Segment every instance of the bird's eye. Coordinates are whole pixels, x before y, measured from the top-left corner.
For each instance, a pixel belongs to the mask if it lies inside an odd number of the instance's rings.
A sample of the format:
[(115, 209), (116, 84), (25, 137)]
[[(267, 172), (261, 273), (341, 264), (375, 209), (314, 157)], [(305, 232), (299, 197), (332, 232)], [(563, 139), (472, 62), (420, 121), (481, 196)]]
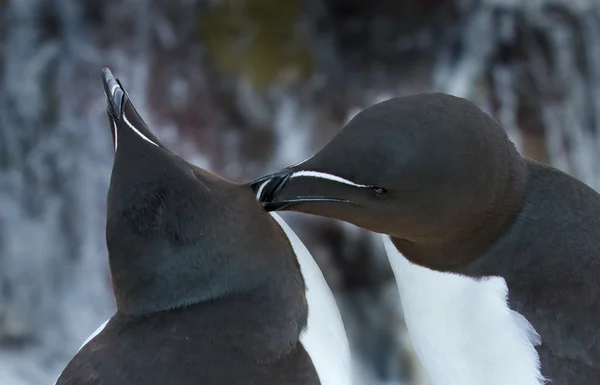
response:
[(371, 186), (370, 188), (373, 193), (377, 195), (383, 195), (387, 194), (388, 191), (384, 188), (376, 186)]

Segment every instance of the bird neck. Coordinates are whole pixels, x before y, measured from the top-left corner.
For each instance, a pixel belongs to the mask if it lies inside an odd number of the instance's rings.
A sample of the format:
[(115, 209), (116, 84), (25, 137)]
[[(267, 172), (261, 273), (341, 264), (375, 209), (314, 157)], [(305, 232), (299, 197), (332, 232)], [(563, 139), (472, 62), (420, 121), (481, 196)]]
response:
[(448, 230), (445, 235), (417, 240), (410, 240), (397, 237), (391, 238), (394, 245), (407, 259), (416, 264), (440, 271), (450, 271), (475, 261), (494, 245), (494, 243), (506, 233), (517, 218), (523, 207), (525, 197), (528, 169), (525, 160), (520, 156), (512, 162), (508, 162), (502, 173), (502, 177), (497, 179), (493, 195), (486, 209), (472, 215), (459, 226)]
[(296, 293), (303, 292), (303, 283), (300, 272), (274, 260), (271, 266), (248, 263), (244, 264), (240, 259), (245, 258), (244, 254), (229, 256), (215, 252), (206, 251), (206, 255), (201, 257), (194, 254), (179, 250), (178, 254), (172, 253), (158, 253), (140, 258), (130, 255), (126, 258), (109, 254), (109, 258), (114, 294), (119, 312), (130, 315), (140, 315), (163, 311), (221, 299), (240, 293), (248, 293), (263, 290), (286, 291)]
[(175, 350), (177, 346), (191, 354), (200, 355), (210, 351), (215, 355), (223, 354), (223, 347), (237, 351), (242, 355), (264, 363), (279, 359), (296, 347), (301, 332), (306, 325), (308, 310), (305, 300), (291, 297), (289, 291), (276, 289), (267, 284), (249, 291), (232, 293), (214, 300), (196, 303), (173, 309), (141, 315), (124, 314), (119, 310), (113, 320), (121, 324), (121, 328), (142, 329), (152, 331), (148, 337), (178, 334), (186, 339), (176, 338), (167, 341)]
[(159, 264), (165, 266), (152, 271), (142, 271), (138, 268), (132, 268), (124, 269), (122, 265), (111, 262), (113, 292), (116, 300), (117, 309), (120, 313), (133, 316), (143, 315), (185, 307), (227, 297), (239, 292), (252, 291), (261, 283), (241, 280), (231, 283), (231, 287), (226, 287), (227, 276), (219, 275), (223, 282), (221, 285), (208, 275), (191, 268), (187, 271), (179, 270), (177, 266), (170, 266), (166, 264)]

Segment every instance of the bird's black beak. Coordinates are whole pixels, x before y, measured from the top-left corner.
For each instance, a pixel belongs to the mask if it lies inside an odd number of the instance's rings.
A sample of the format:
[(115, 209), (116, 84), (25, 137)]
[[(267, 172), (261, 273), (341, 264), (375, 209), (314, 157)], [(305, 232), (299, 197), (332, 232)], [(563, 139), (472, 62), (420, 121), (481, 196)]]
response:
[(121, 142), (128, 146), (139, 141), (150, 143), (159, 148), (166, 149), (160, 142), (144, 121), (134, 106), (127, 92), (118, 79), (112, 74), (111, 70), (107, 68), (102, 68), (102, 81), (107, 103), (107, 111), (112, 134), (115, 153)]
[(112, 118), (117, 121), (122, 119), (124, 108), (129, 98), (119, 81), (113, 75), (109, 68), (102, 68), (102, 78), (104, 90), (107, 100), (107, 109)]
[(283, 202), (273, 201), (273, 199), (283, 188), (285, 184), (292, 174), (292, 169), (286, 169), (280, 172), (261, 177), (249, 183), (249, 185), (256, 195), (256, 199), (260, 202), (267, 211), (275, 211), (282, 210), (286, 207), (290, 206), (294, 202)]
[[(291, 210), (300, 204), (315, 203), (351, 203), (347, 199), (336, 197), (336, 186), (325, 186), (327, 189), (320, 188), (323, 182), (312, 178), (297, 178), (299, 170), (291, 168), (286, 168), (283, 171), (258, 178), (247, 184), (255, 193), (257, 199), (267, 211), (276, 211)], [(331, 194), (324, 195), (318, 192), (328, 190)]]

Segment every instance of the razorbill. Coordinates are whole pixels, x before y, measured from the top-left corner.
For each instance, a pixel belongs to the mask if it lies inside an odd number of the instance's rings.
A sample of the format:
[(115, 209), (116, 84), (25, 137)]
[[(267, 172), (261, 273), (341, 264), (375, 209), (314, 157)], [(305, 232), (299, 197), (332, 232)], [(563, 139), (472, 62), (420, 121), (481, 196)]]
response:
[(258, 179), (251, 185), (268, 210), (291, 210), (340, 219), (383, 235), (389, 259), (396, 276), (410, 334), (420, 359), (434, 384), (511, 384), (540, 385), (547, 379), (554, 385), (600, 384), (600, 195), (582, 182), (552, 167), (521, 157), (499, 123), (467, 100), (443, 94), (421, 94), (384, 101), (357, 114), (321, 151), (308, 160), (275, 174)]
[(264, 212), (247, 186), (230, 182), (188, 163), (162, 145), (137, 112), (124, 88), (107, 68), (102, 73), (115, 152), (115, 158), (108, 195), (106, 237), (117, 312), (88, 339), (57, 380), (58, 385), (93, 384), (103, 385), (166, 384), (247, 384), (350, 385), (350, 360), (348, 343), (336, 303), (318, 267), (302, 243), (279, 216)]

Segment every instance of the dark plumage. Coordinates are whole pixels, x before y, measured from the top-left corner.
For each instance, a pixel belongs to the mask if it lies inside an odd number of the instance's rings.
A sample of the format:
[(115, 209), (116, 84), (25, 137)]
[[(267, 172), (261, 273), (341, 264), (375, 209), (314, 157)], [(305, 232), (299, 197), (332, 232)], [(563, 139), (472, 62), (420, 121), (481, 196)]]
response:
[(511, 307), (526, 317), (534, 326), (542, 339), (542, 345), (537, 348), (542, 364), (542, 372), (557, 385), (571, 385), (600, 383), (600, 199), (598, 193), (579, 181), (558, 170), (532, 161), (527, 161), (528, 175), (524, 202), (520, 213), (510, 227), (494, 244), (473, 263), (456, 268), (455, 272), (476, 277), (499, 275), (506, 279), (509, 290)]
[(106, 234), (113, 285), (118, 310), (102, 331), (79, 351), (58, 379), (58, 385), (210, 384), (276, 384), (319, 385), (319, 380), (309, 356), (299, 341), (299, 336), (307, 321), (307, 308), (304, 283), (295, 254), (286, 236), (274, 219), (257, 204), (251, 191), (246, 187), (232, 183), (186, 162), (162, 145), (139, 116), (124, 90), (108, 70), (103, 70), (103, 78), (108, 100), (109, 121), (112, 129), (116, 152), (108, 197)]
[(311, 159), (281, 172), (259, 179), (252, 184), (267, 209), (300, 211), (344, 220), (373, 231), (391, 235), (395, 247), (410, 261), (436, 270), (453, 272), (476, 278), (502, 276), (508, 284), (510, 307), (526, 317), (541, 336), (542, 344), (537, 347), (542, 364), (542, 373), (556, 385), (579, 385), (600, 383), (600, 195), (585, 184), (555, 169), (521, 157), (499, 124), (467, 100), (442, 94), (424, 94), (388, 100), (364, 110), (348, 123), (337, 136)]

